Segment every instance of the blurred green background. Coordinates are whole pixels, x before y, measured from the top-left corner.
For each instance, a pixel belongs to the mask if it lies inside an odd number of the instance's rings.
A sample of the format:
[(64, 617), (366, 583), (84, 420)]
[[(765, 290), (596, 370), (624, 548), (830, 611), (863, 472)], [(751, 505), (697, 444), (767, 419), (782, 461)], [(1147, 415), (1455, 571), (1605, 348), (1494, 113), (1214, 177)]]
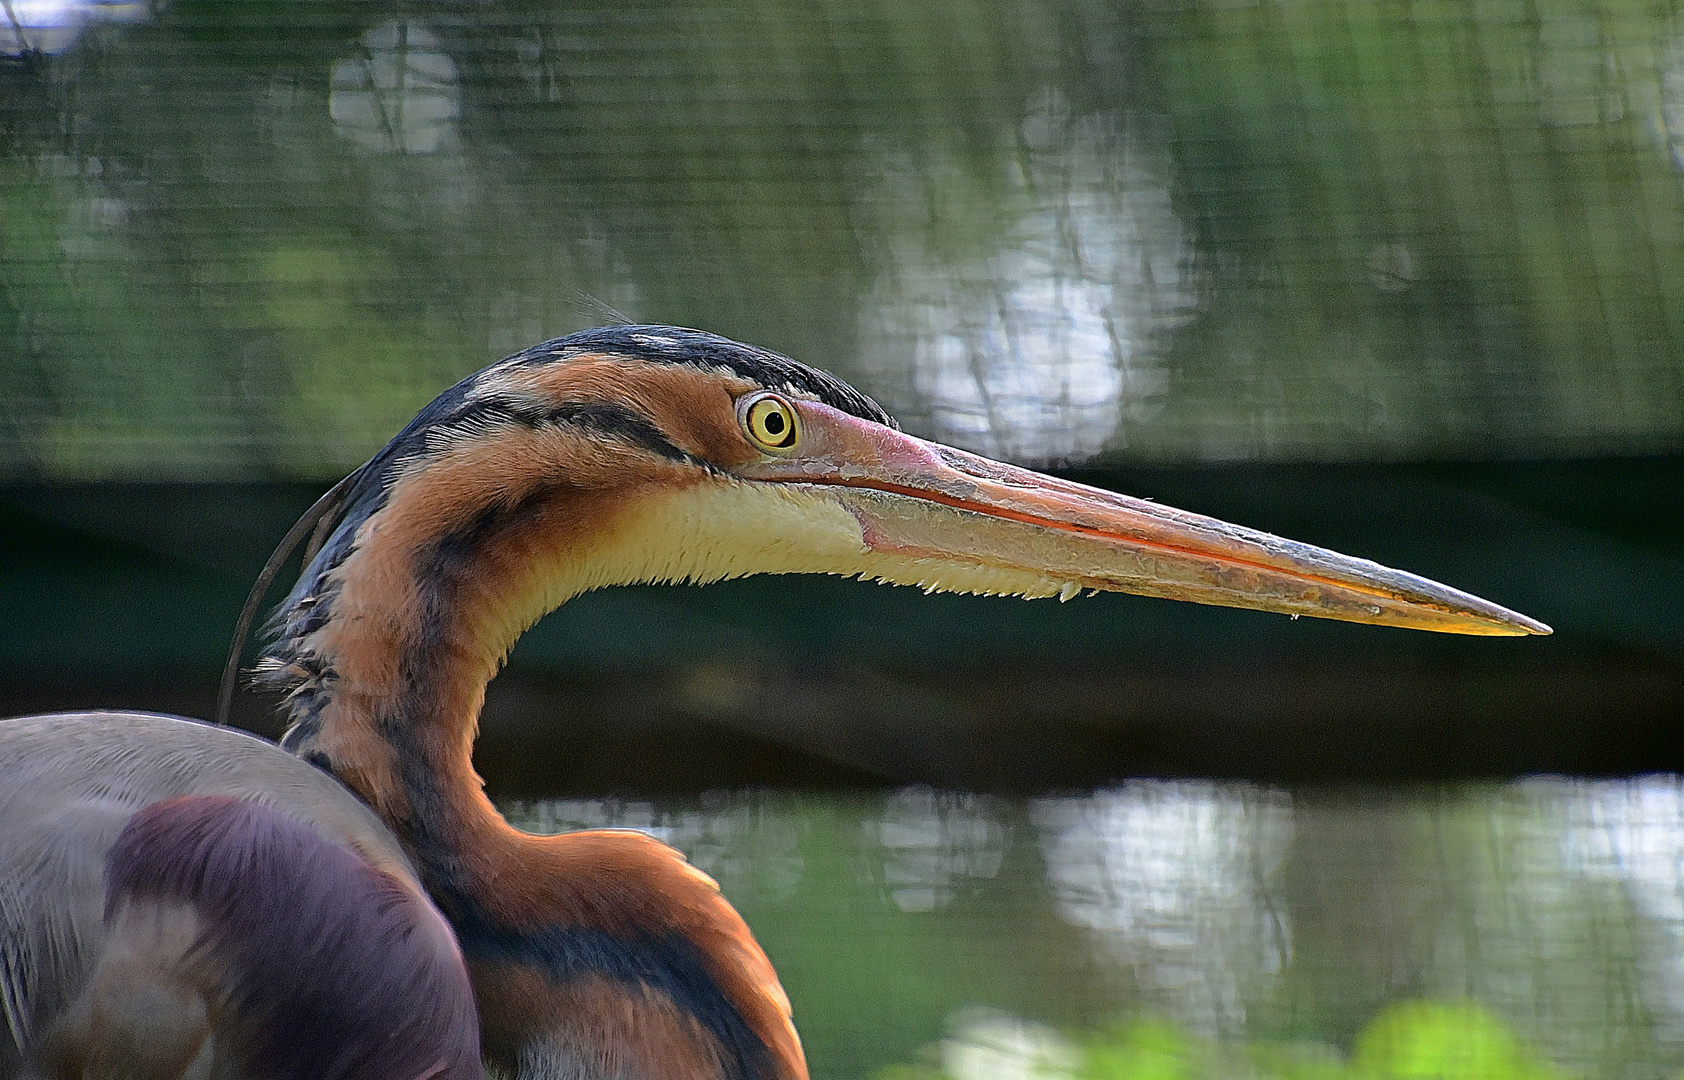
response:
[[(0, 713), (107, 704), (204, 715), (247, 583), (296, 514), (460, 376), (546, 337), (621, 319), (697, 325), (827, 366), (879, 398), (916, 433), (1400, 566), (1506, 603), (1557, 627), (1548, 640), (1457, 639), (1108, 596), (1065, 605), (941, 597), (827, 579), (754, 579), (704, 589), (616, 589), (572, 602), (533, 630), (491, 690), (477, 759), (493, 792), (533, 828), (612, 823), (656, 830), (721, 878), (784, 972), (819, 1077), (1381, 1077), (1677, 1077), (1684, 1061), (1684, 800), (1670, 774), (1684, 768), (1684, 6), (1676, 0), (1075, 0), (602, 3), (6, 0), (0, 4)], [(274, 734), (272, 704), (245, 695), (239, 721)], [(1541, 771), (1613, 779), (1505, 783)]]
[(1038, 2), (577, 4), (171, 3), (10, 0), (11, 38), (59, 50), (4, 64), (4, 407), (0, 463), (9, 477), (51, 480), (327, 479), (359, 463), (441, 387), (499, 355), (622, 311), (630, 319), (699, 325), (808, 359), (861, 382), (920, 428), (1026, 458), (1138, 463), (1256, 460), (1401, 460), (1676, 453), (1684, 442), (1684, 25), (1671, 4), (1525, 0), (1455, 3)]

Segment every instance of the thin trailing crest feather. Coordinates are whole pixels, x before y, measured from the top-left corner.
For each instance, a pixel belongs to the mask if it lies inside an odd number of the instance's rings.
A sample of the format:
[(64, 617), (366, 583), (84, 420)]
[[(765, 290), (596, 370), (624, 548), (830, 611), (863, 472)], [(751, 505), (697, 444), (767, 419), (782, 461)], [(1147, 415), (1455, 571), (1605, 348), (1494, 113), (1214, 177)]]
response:
[(240, 657), (257, 611), (280, 569), (307, 534), (308, 539), (302, 559), (306, 566), (313, 560), (344, 509), (346, 494), (364, 470), (360, 468), (341, 480), (322, 496), (297, 520), (271, 554), (249, 592), (236, 625), (230, 649), (221, 678), (215, 722), (225, 726), (230, 719), (233, 697), (237, 686)]
[[(429, 403), (374, 457), (335, 485), (294, 524), (266, 563), (247, 598), (238, 621), (219, 690), (216, 722), (227, 724), (238, 682), (240, 659), (258, 609), (288, 557), (308, 535), (300, 578), (264, 629), (279, 642), (298, 641), (323, 613), (299, 608), (322, 609), (332, 598), (317, 586), (349, 552), (358, 526), (381, 507), (392, 482), (408, 467), (510, 425), (577, 424), (687, 464), (711, 470), (712, 465), (679, 449), (647, 419), (609, 402), (557, 402), (543, 408), (528, 400), (513, 400), (491, 389), (487, 376), (513, 367), (565, 363), (578, 356), (605, 353), (654, 364), (675, 364), (723, 370), (767, 388), (816, 399), (848, 413), (896, 429), (899, 425), (875, 401), (835, 376), (782, 355), (702, 331), (672, 326), (623, 324), (590, 329), (536, 345), (467, 376)], [(259, 681), (294, 694), (308, 691), (326, 672), (291, 669), (309, 657), (267, 657), (257, 665)]]

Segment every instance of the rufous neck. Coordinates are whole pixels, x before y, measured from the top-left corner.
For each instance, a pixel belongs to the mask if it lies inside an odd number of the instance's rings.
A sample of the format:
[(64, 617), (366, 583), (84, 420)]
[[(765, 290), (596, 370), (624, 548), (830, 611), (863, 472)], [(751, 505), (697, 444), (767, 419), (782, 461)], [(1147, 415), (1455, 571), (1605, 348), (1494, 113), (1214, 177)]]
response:
[(354, 551), (333, 573), (320, 622), (296, 650), (315, 671), (305, 690), (292, 696), (295, 725), (288, 746), (326, 767), (356, 791), (401, 838), (418, 862), (447, 869), (454, 863), (450, 851), (472, 845), (487, 855), (523, 838), (506, 825), (485, 796), (471, 759), (486, 688), (515, 636), (551, 605), (524, 568), (534, 560), (532, 550), (508, 550), (508, 538), (492, 528), (464, 538), (458, 529), (439, 539), (417, 541), (406, 538), (403, 518), (375, 518), (365, 528)]

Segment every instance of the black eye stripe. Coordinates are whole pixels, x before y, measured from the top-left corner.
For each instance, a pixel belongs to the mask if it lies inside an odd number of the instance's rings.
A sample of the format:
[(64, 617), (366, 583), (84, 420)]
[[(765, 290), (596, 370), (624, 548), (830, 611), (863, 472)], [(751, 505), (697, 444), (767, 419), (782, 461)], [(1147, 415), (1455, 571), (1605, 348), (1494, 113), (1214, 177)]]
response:
[(541, 415), (540, 423), (567, 424), (589, 429), (607, 436), (619, 439), (674, 461), (692, 464), (697, 463), (693, 456), (675, 446), (657, 427), (646, 418), (624, 406), (611, 402), (591, 402), (559, 405)]

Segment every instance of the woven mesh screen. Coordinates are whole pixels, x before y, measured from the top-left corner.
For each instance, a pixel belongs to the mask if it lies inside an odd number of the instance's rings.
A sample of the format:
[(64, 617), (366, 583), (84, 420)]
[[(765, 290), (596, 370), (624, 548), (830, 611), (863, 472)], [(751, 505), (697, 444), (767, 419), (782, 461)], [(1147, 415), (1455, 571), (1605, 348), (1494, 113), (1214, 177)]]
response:
[(16, 478), (327, 478), (362, 460), (442, 386), (514, 349), (583, 326), (624, 318), (698, 325), (789, 352), (858, 380), (923, 433), (1025, 462), (1424, 458), (1674, 452), (1684, 446), (1684, 24), (1673, 3), (1336, 0), (932, 3), (296, 4), (11, 0), (0, 26), (0, 474)]

